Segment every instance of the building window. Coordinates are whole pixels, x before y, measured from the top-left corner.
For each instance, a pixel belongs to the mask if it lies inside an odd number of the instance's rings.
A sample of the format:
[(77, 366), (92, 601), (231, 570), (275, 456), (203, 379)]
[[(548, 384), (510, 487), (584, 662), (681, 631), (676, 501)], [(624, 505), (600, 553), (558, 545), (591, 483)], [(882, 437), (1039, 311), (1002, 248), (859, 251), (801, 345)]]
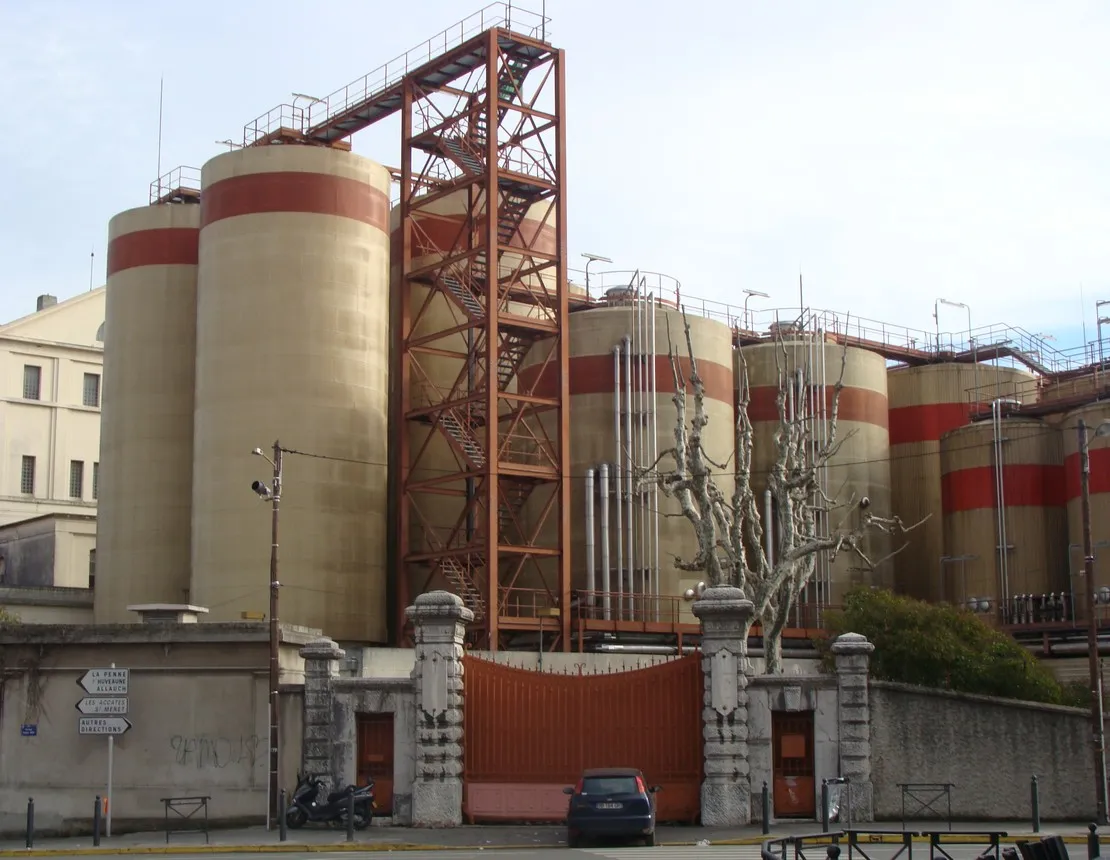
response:
[(96, 408), (100, 406), (100, 386), (101, 378), (99, 374), (85, 373), (83, 385), (83, 406)]
[(83, 495), (84, 461), (71, 461), (70, 470), (69, 494), (71, 498), (77, 499), (81, 499)]
[(20, 490), (22, 494), (29, 495), (34, 495), (35, 483), (36, 457), (26, 455), (22, 457), (21, 474), (21, 485)]
[(34, 365), (24, 365), (23, 393), (23, 399), (36, 400), (41, 399), (41, 367)]
[(93, 465), (92, 486), (92, 497), (94, 500), (98, 499), (99, 475), (99, 463), (95, 461)]
[(91, 590), (95, 587), (96, 561), (96, 549), (94, 548), (89, 551), (89, 561), (88, 586)]

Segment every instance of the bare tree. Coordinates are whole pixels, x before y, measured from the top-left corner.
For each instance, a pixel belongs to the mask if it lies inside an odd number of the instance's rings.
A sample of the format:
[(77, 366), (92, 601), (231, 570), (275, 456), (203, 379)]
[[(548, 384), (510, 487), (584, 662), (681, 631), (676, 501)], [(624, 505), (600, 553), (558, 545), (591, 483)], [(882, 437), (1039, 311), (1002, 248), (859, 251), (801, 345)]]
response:
[[(837, 433), (838, 412), (848, 348), (841, 351), (840, 373), (833, 389), (826, 434), (816, 439), (806, 396), (812, 382), (806, 369), (796, 381), (786, 368), (786, 344), (779, 338), (777, 406), (779, 421), (773, 440), (775, 458), (766, 480), (775, 512), (773, 562), (766, 551), (764, 526), (752, 481), (754, 430), (749, 414), (750, 390), (746, 362), (742, 359), (735, 435), (734, 490), (728, 499), (714, 481), (714, 473), (724, 474), (729, 465), (713, 463), (702, 448), (703, 434), (708, 422), (703, 381), (699, 374), (689, 324), (684, 315), (685, 341), (690, 364), (689, 381), (684, 377), (672, 342), (669, 350), (675, 385), (675, 445), (660, 455), (660, 464), (668, 457), (675, 463), (671, 472), (658, 465), (655, 477), (665, 494), (677, 499), (682, 515), (692, 524), (697, 540), (697, 554), (690, 559), (673, 559), (680, 570), (703, 572), (710, 585), (730, 584), (740, 588), (755, 605), (755, 614), (744, 634), (744, 642), (755, 620), (762, 624), (767, 674), (782, 672), (782, 634), (794, 605), (814, 574), (818, 553), (828, 553), (831, 561), (840, 553), (852, 553), (872, 569), (877, 562), (866, 555), (863, 540), (873, 529), (896, 535), (908, 531), (897, 516), (876, 516), (867, 497), (840, 502), (827, 496), (821, 486), (821, 472), (843, 444)], [(835, 527), (830, 515), (820, 516), (820, 511), (843, 512)]]

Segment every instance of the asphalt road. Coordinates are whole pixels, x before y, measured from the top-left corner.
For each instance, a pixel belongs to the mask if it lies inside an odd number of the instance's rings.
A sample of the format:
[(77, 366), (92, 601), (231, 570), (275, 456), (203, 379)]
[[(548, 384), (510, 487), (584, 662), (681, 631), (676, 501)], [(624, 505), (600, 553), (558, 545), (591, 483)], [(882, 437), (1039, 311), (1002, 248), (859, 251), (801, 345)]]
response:
[[(448, 860), (481, 856), (486, 860), (535, 860), (538, 856), (546, 860), (760, 860), (759, 846), (711, 846), (601, 847), (570, 849), (557, 847), (522, 850), (465, 848), (428, 851), (386, 851), (358, 852), (359, 856), (371, 858), (389, 856), (404, 860)], [(352, 860), (353, 852), (280, 853), (281, 860)], [(858, 860), (891, 860), (899, 846), (889, 845), (868, 845), (866, 858), (857, 853)], [(953, 860), (974, 860), (983, 851), (983, 847), (946, 845), (945, 849)], [(176, 855), (177, 857), (196, 856), (209, 860), (242, 860), (243, 854), (206, 854), (200, 855)], [(820, 847), (806, 850), (807, 860), (825, 860), (825, 850)], [(928, 859), (928, 845), (918, 843), (914, 847), (914, 855), (921, 860)], [(83, 860), (102, 860), (106, 857), (120, 857), (125, 855), (84, 855)], [(847, 860), (847, 847), (843, 846), (840, 860)], [(946, 860), (939, 853), (936, 860)]]

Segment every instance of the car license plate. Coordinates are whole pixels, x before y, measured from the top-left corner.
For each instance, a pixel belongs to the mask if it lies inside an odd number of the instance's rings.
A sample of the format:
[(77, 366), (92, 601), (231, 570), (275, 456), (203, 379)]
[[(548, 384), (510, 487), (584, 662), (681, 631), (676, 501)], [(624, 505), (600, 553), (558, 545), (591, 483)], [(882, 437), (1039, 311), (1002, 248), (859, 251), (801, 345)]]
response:
[(607, 802), (597, 803), (597, 809), (608, 809), (606, 810), (620, 809), (623, 807), (623, 803)]

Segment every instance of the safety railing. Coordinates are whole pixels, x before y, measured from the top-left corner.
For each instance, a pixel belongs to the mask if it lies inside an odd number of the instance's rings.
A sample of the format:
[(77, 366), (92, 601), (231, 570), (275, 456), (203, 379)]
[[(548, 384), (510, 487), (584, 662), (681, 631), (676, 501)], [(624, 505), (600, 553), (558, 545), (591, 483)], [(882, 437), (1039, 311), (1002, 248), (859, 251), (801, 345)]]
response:
[[(487, 30), (501, 28), (546, 42), (550, 35), (550, 17), (504, 2), (496, 2), (488, 5), (368, 73), (306, 106), (302, 125), (296, 127), (306, 131), (318, 128), (364, 104), (399, 84), (405, 76)], [(247, 126), (244, 137), (246, 143), (251, 125)]]
[(243, 145), (250, 146), (283, 130), (288, 130), (302, 135), (306, 133), (309, 127), (308, 114), (308, 107), (290, 104), (281, 104), (264, 113), (244, 126)]
[(188, 166), (178, 166), (156, 179), (150, 186), (150, 203), (167, 202), (177, 202), (185, 198), (194, 199), (199, 196), (201, 187), (201, 169)]

